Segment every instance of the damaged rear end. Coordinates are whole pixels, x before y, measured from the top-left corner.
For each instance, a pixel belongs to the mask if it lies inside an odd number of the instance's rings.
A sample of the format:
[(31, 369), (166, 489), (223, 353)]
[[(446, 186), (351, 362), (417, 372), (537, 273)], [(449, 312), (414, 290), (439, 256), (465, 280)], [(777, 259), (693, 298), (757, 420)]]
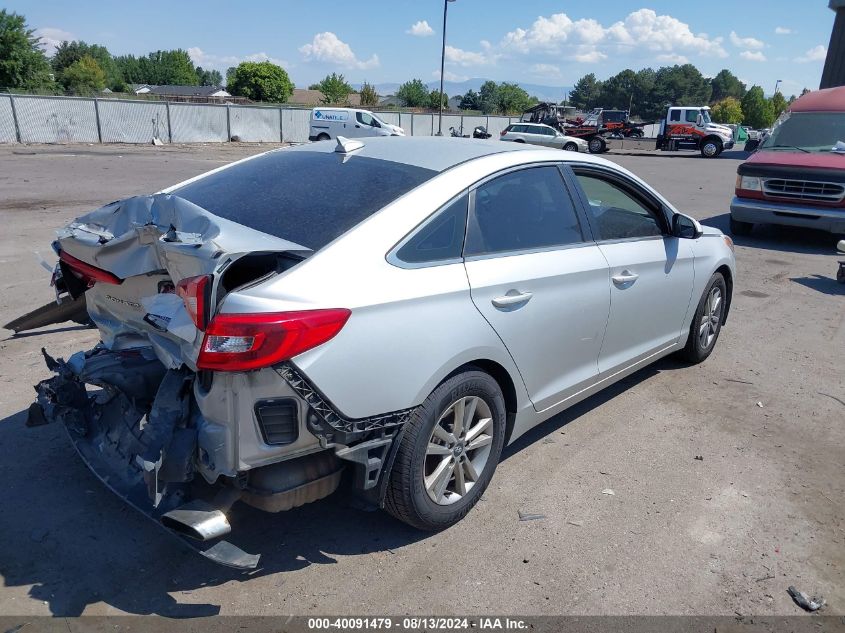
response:
[(54, 376), (36, 385), (37, 400), (30, 409), (29, 425), (61, 422), (86, 465), (116, 494), (175, 533), (192, 539), (195, 547), (211, 560), (238, 568), (255, 568), (258, 558), (221, 539), (231, 530), (226, 514), (237, 500), (268, 511), (282, 511), (325, 497), (337, 488), (341, 475), (340, 459), (305, 428), (307, 402), (272, 367), (333, 337), (347, 321), (349, 310), (312, 310), (247, 314), (217, 314), (217, 308), (229, 293), (287, 271), (309, 255), (309, 249), (215, 216), (179, 196), (159, 194), (115, 202), (80, 218), (61, 230), (55, 243), (63, 286), (74, 300), (84, 299), (91, 319), (100, 331), (101, 342), (92, 350), (76, 353), (66, 360), (44, 357)]

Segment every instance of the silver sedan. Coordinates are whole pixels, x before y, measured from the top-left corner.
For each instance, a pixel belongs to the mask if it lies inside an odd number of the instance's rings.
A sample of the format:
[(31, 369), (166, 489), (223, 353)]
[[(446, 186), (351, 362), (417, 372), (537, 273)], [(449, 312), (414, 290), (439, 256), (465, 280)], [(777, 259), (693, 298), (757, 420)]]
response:
[(525, 143), (577, 152), (588, 152), (588, 143), (583, 139), (566, 135), (548, 125), (536, 123), (519, 123), (510, 125), (501, 132), (500, 141), (510, 141), (518, 143)]
[[(46, 358), (56, 376), (39, 384), (33, 422), (62, 422), (83, 459), (114, 491), (179, 534), (196, 539), (196, 546), (209, 558), (234, 567), (254, 567), (259, 560), (222, 538), (231, 530), (227, 515), (236, 500), (274, 513), (323, 498), (349, 477), (349, 491), (419, 529), (439, 530), (458, 522), (476, 503), (493, 477), (504, 446), (546, 419), (669, 353), (696, 364), (711, 355), (729, 310), (736, 272), (731, 239), (677, 211), (665, 198), (633, 174), (604, 159), (507, 143), (412, 137), (330, 141), (271, 151), (152, 194), (113, 203), (78, 219), (60, 231), (55, 247), (60, 260), (54, 281), (60, 293), (84, 298), (103, 342), (66, 360)], [(108, 397), (89, 398), (86, 385), (97, 385)]]

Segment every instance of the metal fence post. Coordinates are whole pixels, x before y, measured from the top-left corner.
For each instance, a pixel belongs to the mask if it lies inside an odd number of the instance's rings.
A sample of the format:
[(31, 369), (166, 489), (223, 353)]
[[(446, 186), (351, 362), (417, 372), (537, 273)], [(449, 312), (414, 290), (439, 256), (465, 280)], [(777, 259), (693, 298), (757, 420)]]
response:
[(284, 143), (283, 117), (283, 110), (282, 106), (279, 106), (279, 115), (280, 119), (279, 128), (279, 133), (280, 143)]
[(165, 104), (166, 108), (166, 115), (168, 130), (168, 141), (171, 145), (173, 141), (172, 129), (171, 125), (170, 102), (166, 100)]
[(231, 132), (231, 121), (230, 108), (230, 104), (226, 104), (226, 113), (227, 135), (227, 141), (231, 142), (232, 137)]
[(98, 142), (101, 144), (103, 143), (100, 118), (98, 98), (94, 97), (95, 118), (96, 122), (98, 138)]
[(22, 143), (19, 124), (15, 104), (14, 96), (10, 91), (9, 95), (13, 121), (15, 129), (16, 137), (18, 143)]

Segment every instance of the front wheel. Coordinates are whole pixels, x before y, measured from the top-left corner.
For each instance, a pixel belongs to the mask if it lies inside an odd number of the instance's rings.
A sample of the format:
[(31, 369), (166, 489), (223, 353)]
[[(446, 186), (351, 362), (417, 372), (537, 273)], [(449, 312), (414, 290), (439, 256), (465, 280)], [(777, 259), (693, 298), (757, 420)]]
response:
[(730, 216), (729, 225), (731, 234), (737, 236), (746, 236), (750, 234), (753, 228), (753, 223), (745, 222), (737, 220), (732, 216)]
[(444, 529), (458, 522), (472, 509), (490, 482), (499, 460), (504, 442), (506, 423), (504, 398), (496, 381), (483, 371), (472, 370), (454, 376), (438, 386), (414, 413), (406, 425), (389, 479), (384, 508), (395, 517), (419, 529), (434, 531)]
[(706, 158), (714, 158), (720, 155), (723, 149), (722, 143), (718, 139), (707, 138), (702, 144), (700, 150), (702, 156)]
[(578, 152), (578, 148), (577, 144), (572, 142), (569, 142), (564, 145), (562, 149), (566, 151)]
[(693, 317), (686, 346), (681, 352), (681, 356), (690, 363), (701, 363), (712, 353), (721, 330), (724, 319), (727, 302), (727, 286), (723, 275), (717, 272), (713, 274), (703, 294)]
[(329, 135), (325, 133), (321, 133), (317, 138), (318, 141), (323, 141), (330, 140), (330, 136)]

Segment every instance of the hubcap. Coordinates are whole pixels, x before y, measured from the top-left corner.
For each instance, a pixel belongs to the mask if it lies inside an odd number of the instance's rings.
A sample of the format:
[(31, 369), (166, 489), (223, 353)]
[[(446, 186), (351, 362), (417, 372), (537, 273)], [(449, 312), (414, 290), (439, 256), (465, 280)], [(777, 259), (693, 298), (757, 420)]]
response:
[(717, 149), (716, 145), (712, 143), (709, 143), (704, 146), (704, 151), (707, 156), (712, 156), (716, 154)]
[(712, 345), (718, 331), (721, 317), (722, 301), (722, 295), (721, 290), (717, 287), (713, 287), (708, 295), (704, 308), (703, 314), (701, 318), (699, 330), (699, 342), (702, 349), (707, 349)]
[(478, 481), (486, 465), (491, 451), (493, 439), (493, 421), (490, 407), (481, 397), (468, 396), (453, 403), (443, 412), (435, 425), (429, 440), (423, 467), (424, 484), (429, 497), (438, 505), (449, 505), (459, 500), (470, 491)]

